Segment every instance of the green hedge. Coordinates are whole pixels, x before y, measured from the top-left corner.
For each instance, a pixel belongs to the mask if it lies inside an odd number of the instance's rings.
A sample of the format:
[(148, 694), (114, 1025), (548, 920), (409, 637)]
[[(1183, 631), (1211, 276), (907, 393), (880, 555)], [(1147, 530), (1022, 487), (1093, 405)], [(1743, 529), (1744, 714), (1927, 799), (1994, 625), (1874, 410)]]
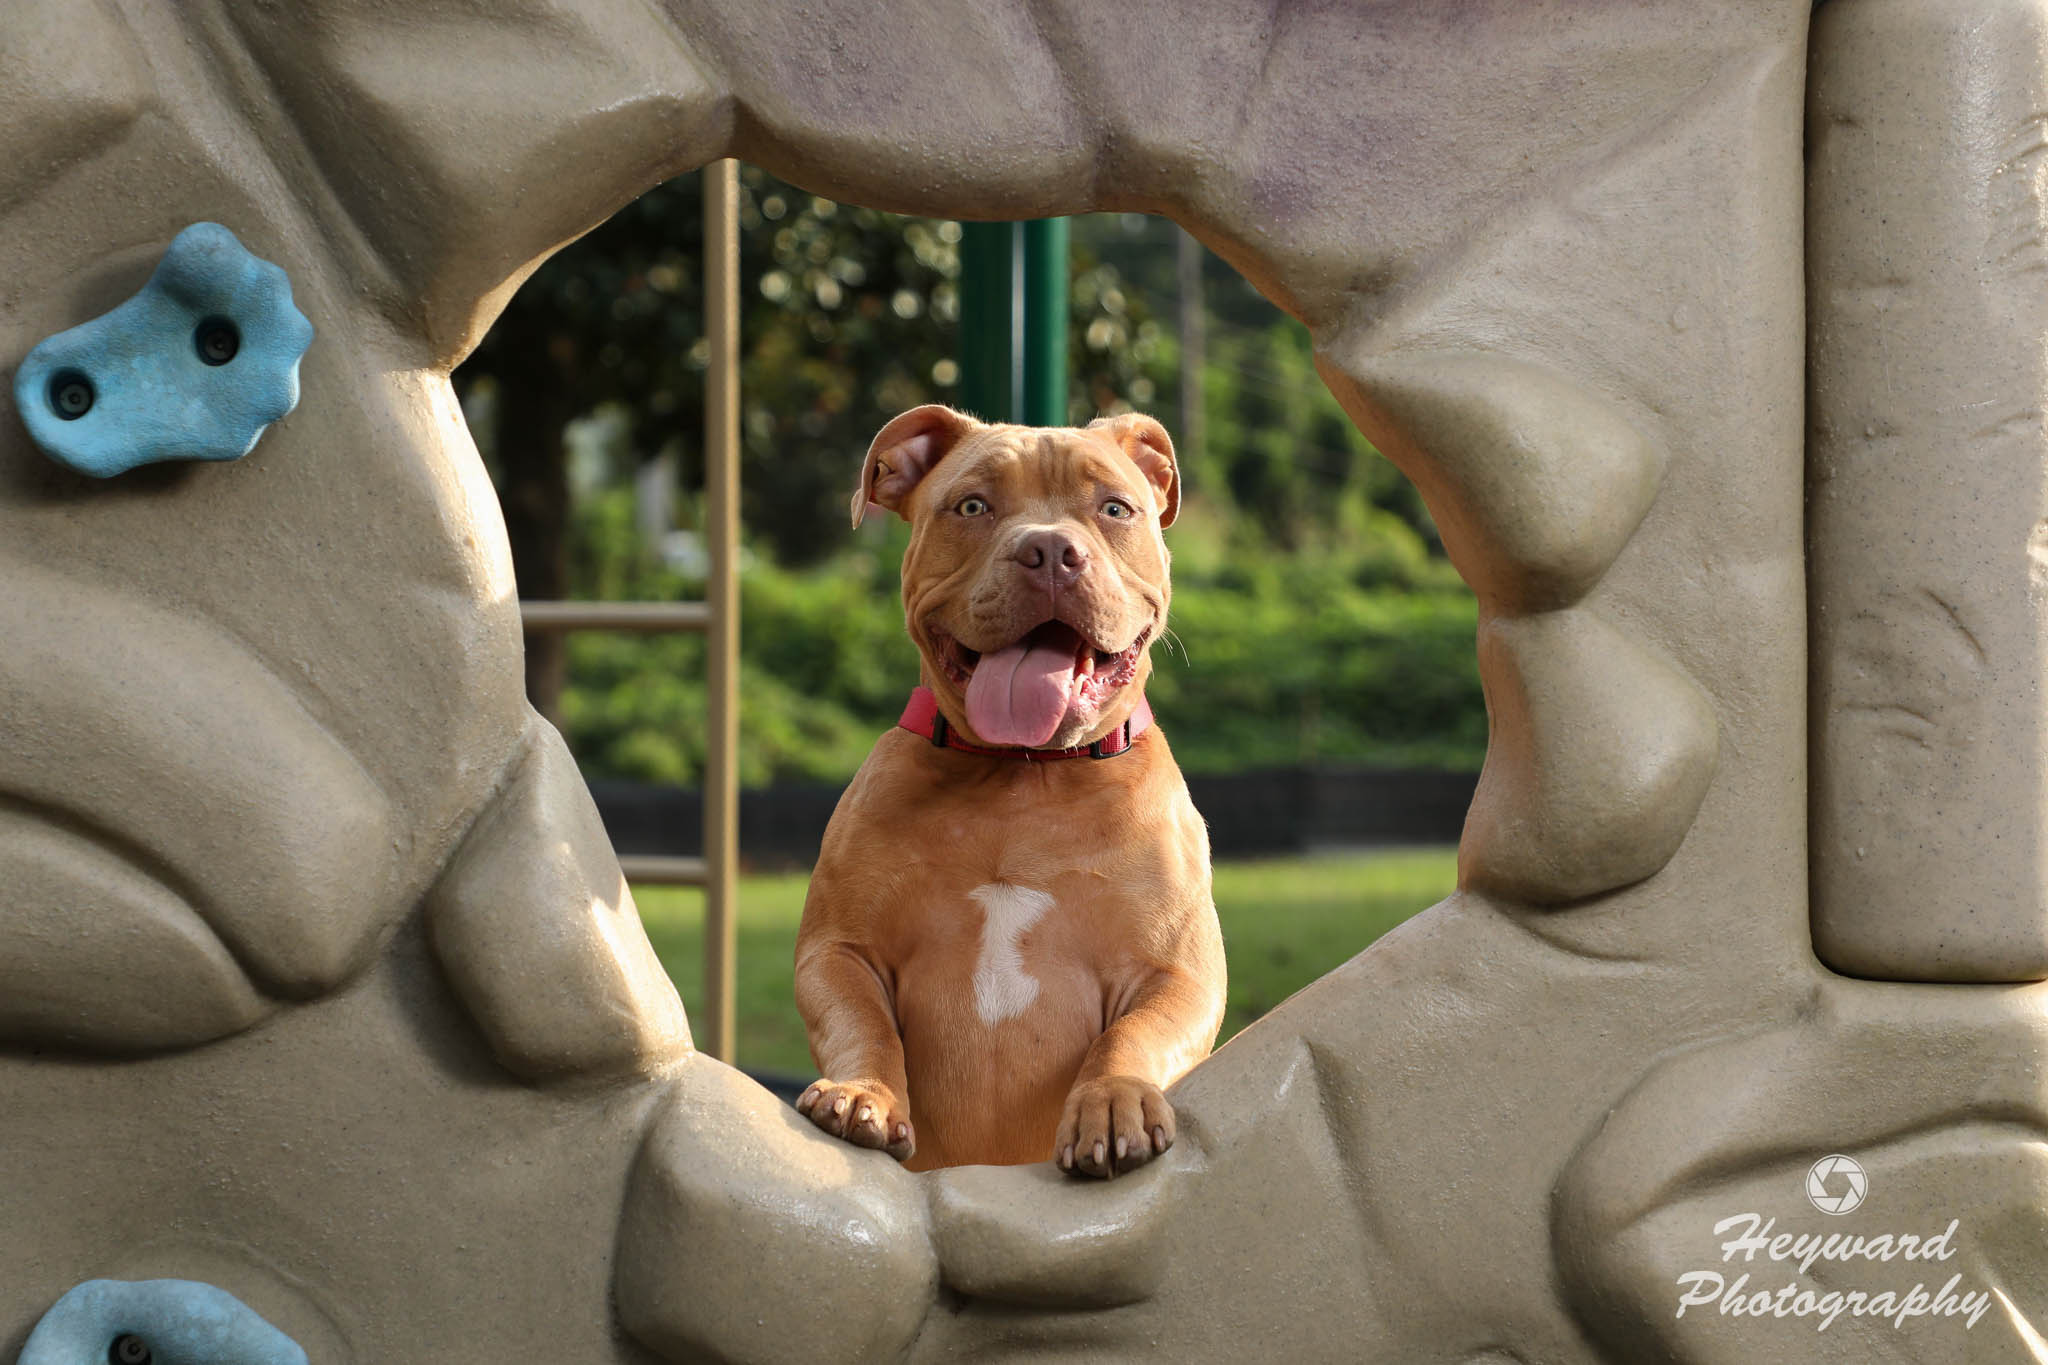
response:
[[(1484, 752), (1486, 726), (1474, 661), (1475, 603), (1445, 567), (1383, 525), (1352, 542), (1287, 556), (1238, 543), (1196, 507), (1167, 535), (1176, 548), (1176, 583), (1168, 638), (1155, 646), (1151, 698), (1184, 768), (1198, 773), (1309, 762), (1476, 768)], [(905, 528), (893, 523), (864, 531), (855, 549), (801, 573), (752, 557), (742, 567), (741, 781), (749, 787), (787, 780), (844, 781), (895, 718), (918, 675), (918, 659), (903, 630), (897, 572)], [(562, 722), (588, 774), (681, 784), (696, 783), (704, 763), (704, 641), (694, 636), (647, 637), (593, 633), (572, 636)], [(592, 596), (670, 599), (698, 596), (703, 587), (629, 555), (579, 567)], [(589, 514), (599, 519), (630, 520), (630, 502), (605, 494)], [(627, 543), (617, 526), (582, 543)]]

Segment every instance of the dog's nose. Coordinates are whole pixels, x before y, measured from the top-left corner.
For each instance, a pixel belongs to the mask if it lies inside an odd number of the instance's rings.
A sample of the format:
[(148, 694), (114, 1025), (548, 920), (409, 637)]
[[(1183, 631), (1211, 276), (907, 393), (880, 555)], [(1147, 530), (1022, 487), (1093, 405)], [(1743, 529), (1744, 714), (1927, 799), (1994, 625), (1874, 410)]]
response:
[(1088, 553), (1085, 547), (1069, 533), (1055, 530), (1031, 533), (1018, 546), (1012, 558), (1026, 570), (1028, 576), (1051, 588), (1062, 589), (1069, 587), (1078, 579), (1088, 564)]

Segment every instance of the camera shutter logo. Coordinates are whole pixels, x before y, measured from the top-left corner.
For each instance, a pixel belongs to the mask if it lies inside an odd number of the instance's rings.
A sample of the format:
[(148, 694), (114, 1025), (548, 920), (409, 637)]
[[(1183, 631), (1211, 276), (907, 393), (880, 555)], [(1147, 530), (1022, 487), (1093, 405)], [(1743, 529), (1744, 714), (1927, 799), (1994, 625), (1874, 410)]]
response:
[(1868, 1190), (1868, 1177), (1863, 1167), (1852, 1157), (1832, 1153), (1815, 1162), (1806, 1175), (1805, 1186), (1807, 1197), (1816, 1209), (1829, 1215), (1842, 1215), (1851, 1212), (1863, 1202)]

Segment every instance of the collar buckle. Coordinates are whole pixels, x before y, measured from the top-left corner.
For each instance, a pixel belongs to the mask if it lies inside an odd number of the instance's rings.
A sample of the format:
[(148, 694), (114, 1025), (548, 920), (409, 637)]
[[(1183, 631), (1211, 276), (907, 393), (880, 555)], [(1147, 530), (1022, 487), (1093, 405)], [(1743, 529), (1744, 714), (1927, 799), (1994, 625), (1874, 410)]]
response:
[(1092, 742), (1088, 747), (1087, 751), (1089, 758), (1097, 760), (1116, 757), (1128, 751), (1132, 744), (1130, 719), (1128, 717), (1116, 734), (1121, 738), (1117, 748), (1111, 749), (1105, 748), (1109, 735)]

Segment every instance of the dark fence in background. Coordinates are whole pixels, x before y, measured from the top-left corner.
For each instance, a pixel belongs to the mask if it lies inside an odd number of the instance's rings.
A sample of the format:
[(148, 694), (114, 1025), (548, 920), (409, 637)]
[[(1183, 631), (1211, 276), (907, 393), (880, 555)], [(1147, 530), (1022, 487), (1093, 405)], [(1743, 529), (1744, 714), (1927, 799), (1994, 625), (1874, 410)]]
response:
[[(1477, 774), (1423, 770), (1297, 769), (1187, 778), (1192, 798), (1207, 822), (1216, 857), (1282, 856), (1322, 847), (1398, 844), (1456, 843), (1475, 788)], [(807, 868), (814, 862), (823, 832), (841, 792), (839, 787), (789, 785), (740, 793), (740, 842), (743, 864), (755, 869)], [(615, 846), (621, 854), (700, 855), (703, 800), (696, 790), (599, 779), (589, 784)]]

